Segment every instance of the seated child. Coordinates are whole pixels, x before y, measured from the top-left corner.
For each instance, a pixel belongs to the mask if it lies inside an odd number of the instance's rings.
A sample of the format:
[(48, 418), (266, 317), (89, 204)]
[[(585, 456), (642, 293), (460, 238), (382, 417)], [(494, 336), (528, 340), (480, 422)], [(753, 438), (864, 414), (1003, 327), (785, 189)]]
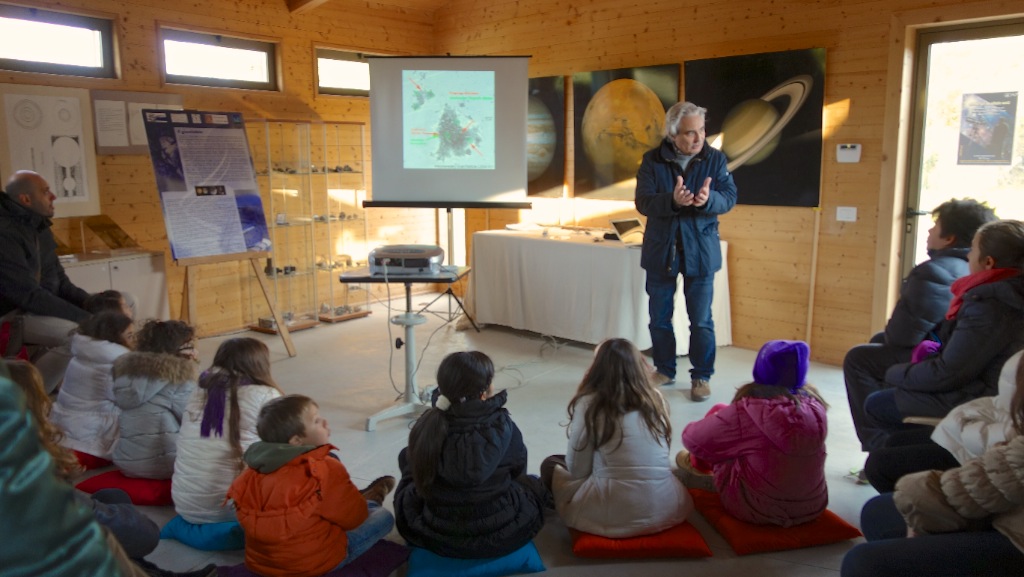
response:
[(132, 320), (120, 312), (104, 311), (90, 317), (81, 323), (71, 342), (72, 357), (51, 414), (51, 421), (66, 434), (61, 444), (73, 450), (109, 461), (118, 433), (118, 416), (120, 411), (113, 401), (111, 369), (115, 360), (130, 351), (133, 332)]
[(137, 334), (136, 350), (117, 359), (113, 366), (113, 388), (114, 402), (121, 410), (119, 418), (119, 438), (113, 449), (113, 462), (126, 476), (153, 479), (170, 479), (173, 473), (178, 438), (182, 417), (189, 399), (196, 387), (196, 371), (195, 329), (180, 320), (164, 321), (149, 320)]
[[(159, 542), (159, 529), (154, 522), (131, 504), (129, 495), (118, 489), (105, 489), (90, 495), (76, 489), (72, 492), (75, 501), (114, 536), (130, 558), (141, 558), (155, 550)], [(59, 444), (63, 434), (48, 418), (51, 407), (50, 397), (46, 394), (41, 373), (32, 365), (23, 361), (6, 361), (5, 364), (13, 382), (21, 389), (26, 399), (26, 409), (37, 425), (39, 444), (51, 457), (54, 464), (54, 476), (62, 482), (70, 484), (72, 477), (81, 472), (81, 466), (72, 451)]]
[(382, 500), (394, 485), (394, 477), (384, 477), (374, 482), (382, 487), (369, 503), (352, 482), (346, 468), (330, 450), (337, 448), (329, 444), (330, 431), (315, 402), (304, 395), (288, 395), (268, 401), (260, 410), (257, 426), (260, 439), (246, 450), (244, 458), (248, 467), (232, 484), (227, 496), (234, 501), (238, 518), (246, 534), (245, 561), (249, 569), (267, 577), (287, 576), (314, 577), (348, 564), (389, 533), (395, 524), (392, 514), (382, 507)]
[(505, 408), (507, 391), (492, 395), (493, 363), (483, 352), (453, 352), (443, 359), (437, 371), (438, 393), (432, 407), (420, 416), (410, 432), (408, 447), (399, 453), (399, 464), (402, 474), (394, 499), (396, 525), (400, 534), (412, 545), (445, 557), (460, 558), (496, 558), (512, 553), (530, 542), (543, 526), (543, 508), (547, 493), (538, 479), (526, 475), (527, 451), (520, 431)]
[(186, 522), (197, 524), (236, 521), (234, 508), (224, 502), (227, 490), (244, 467), (242, 457), (245, 449), (258, 440), (256, 422), (260, 408), (268, 401), (281, 395), (280, 390), (271, 375), (269, 349), (262, 341), (247, 337), (229, 339), (219, 346), (210, 369), (200, 375), (197, 388), (188, 401), (179, 434), (172, 483), (172, 495), (176, 511)]
[(712, 471), (714, 486), (720, 494), (724, 509), (735, 518), (750, 523), (787, 527), (813, 521), (825, 510), (828, 500), (824, 471), (827, 428), (826, 413), (827, 405), (813, 386), (804, 382), (808, 368), (809, 347), (805, 342), (777, 340), (766, 343), (758, 353), (753, 370), (754, 382), (740, 387), (731, 404), (715, 406), (704, 419), (689, 424), (683, 431), (683, 444), (691, 452), (677, 454), (677, 460), (688, 486), (696, 482), (692, 471)]
[(116, 290), (109, 289), (89, 295), (85, 300), (82, 307), (91, 314), (96, 314), (106, 311), (119, 312), (130, 318), (134, 319), (134, 313), (130, 304), (122, 293)]
[(605, 537), (620, 538), (656, 533), (682, 523), (693, 509), (693, 502), (688, 492), (671, 471), (669, 452), (671, 433), (668, 406), (661, 394), (649, 381), (645, 361), (635, 346), (626, 339), (608, 339), (597, 346), (593, 362), (569, 404), (568, 454), (560, 464), (554, 456), (542, 470), (542, 477), (546, 483), (550, 479), (556, 509), (568, 527)]

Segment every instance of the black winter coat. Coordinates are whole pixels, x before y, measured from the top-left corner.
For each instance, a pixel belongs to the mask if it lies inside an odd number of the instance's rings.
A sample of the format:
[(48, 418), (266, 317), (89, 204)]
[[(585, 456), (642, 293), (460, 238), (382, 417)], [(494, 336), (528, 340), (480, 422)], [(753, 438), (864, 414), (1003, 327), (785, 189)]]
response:
[(902, 283), (900, 297), (885, 328), (885, 344), (898, 347), (911, 348), (922, 342), (935, 327), (943, 320), (952, 298), (950, 287), (955, 280), (970, 273), (967, 261), (968, 248), (951, 248), (929, 251), (930, 259), (915, 266)]
[(5, 194), (0, 193), (0, 316), (18, 308), (37, 315), (57, 317), (78, 323), (90, 316), (82, 307), (89, 294), (75, 285), (68, 279), (56, 253), (56, 243), (50, 229), (50, 220), (16, 203)]
[(397, 530), (411, 545), (424, 548), (442, 556), (458, 558), (491, 558), (506, 555), (526, 545), (541, 530), (544, 520), (541, 498), (514, 480), (525, 472), (528, 454), (520, 431), (504, 407), (508, 394), (503, 391), (488, 399), (467, 401), (452, 406), (445, 412), (449, 430), (443, 446), (437, 477), (428, 496), (420, 495), (415, 485), (406, 448), (398, 455), (402, 478), (395, 492), (394, 503)]
[(937, 354), (916, 364), (902, 363), (889, 367), (885, 376), (886, 386), (896, 387), (895, 400), (902, 415), (943, 417), (954, 407), (975, 398), (997, 395), (998, 389), (998, 377), (1006, 360), (1024, 347), (1024, 276), (1019, 275), (1011, 278), (975, 287), (964, 294), (963, 302), (955, 318), (943, 322), (938, 329), (941, 347)]

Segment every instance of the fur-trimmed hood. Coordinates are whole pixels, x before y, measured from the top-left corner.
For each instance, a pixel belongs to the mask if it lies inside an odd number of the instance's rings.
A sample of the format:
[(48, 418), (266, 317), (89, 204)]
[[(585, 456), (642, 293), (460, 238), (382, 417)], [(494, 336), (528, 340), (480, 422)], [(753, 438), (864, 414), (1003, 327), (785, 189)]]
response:
[(197, 379), (197, 366), (191, 361), (185, 358), (163, 353), (132, 352), (118, 358), (113, 365), (113, 377), (116, 379), (122, 376), (143, 377), (151, 379), (161, 379), (173, 384), (181, 384), (179, 383)]
[(183, 404), (195, 387), (196, 375), (196, 365), (188, 359), (164, 353), (132, 352), (122, 356), (115, 361), (112, 371), (114, 380), (113, 392), (115, 403), (122, 409), (132, 409), (149, 401), (155, 396), (163, 391), (166, 397), (183, 397)]

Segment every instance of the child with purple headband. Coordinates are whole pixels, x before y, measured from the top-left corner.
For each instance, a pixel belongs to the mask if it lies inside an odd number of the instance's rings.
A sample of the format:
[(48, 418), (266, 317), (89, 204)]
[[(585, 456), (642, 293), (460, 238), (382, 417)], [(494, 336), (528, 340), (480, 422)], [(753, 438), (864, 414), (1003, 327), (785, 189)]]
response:
[(682, 433), (683, 444), (690, 451), (681, 451), (676, 458), (682, 480), (686, 486), (719, 492), (724, 509), (732, 516), (749, 523), (787, 527), (813, 521), (826, 509), (828, 498), (824, 474), (827, 405), (816, 389), (805, 381), (809, 362), (809, 346), (801, 341), (774, 340), (765, 344), (758, 353), (753, 370), (754, 381), (739, 388), (731, 404), (714, 406), (704, 419), (689, 424)]

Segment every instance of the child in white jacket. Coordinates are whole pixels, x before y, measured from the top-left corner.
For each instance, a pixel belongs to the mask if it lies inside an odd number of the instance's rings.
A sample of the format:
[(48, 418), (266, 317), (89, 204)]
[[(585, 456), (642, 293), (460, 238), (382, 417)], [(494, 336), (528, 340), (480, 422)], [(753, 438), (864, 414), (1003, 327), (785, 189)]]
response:
[(656, 533), (682, 523), (694, 508), (688, 491), (672, 472), (669, 454), (671, 431), (668, 406), (661, 394), (648, 380), (648, 370), (640, 352), (629, 340), (609, 339), (598, 345), (593, 362), (569, 404), (568, 455), (550, 457), (541, 465), (542, 479), (552, 489), (556, 509), (568, 527), (609, 538), (622, 538)]
[(225, 500), (228, 489), (244, 467), (243, 452), (253, 443), (259, 440), (256, 427), (259, 412), (265, 402), (282, 395), (270, 372), (269, 350), (263, 342), (252, 338), (233, 338), (222, 343), (215, 354), (212, 367), (199, 377), (198, 387), (189, 400), (179, 435), (172, 484), (172, 495), (176, 511), (187, 523), (198, 524), (236, 521), (234, 507)]
[(111, 372), (114, 361), (130, 351), (133, 334), (132, 319), (119, 312), (107, 312), (96, 314), (82, 322), (71, 343), (72, 356), (56, 401), (51, 410), (50, 420), (66, 434), (61, 444), (77, 452), (107, 460), (111, 458), (112, 449), (118, 435), (118, 418), (120, 411), (114, 403)]

